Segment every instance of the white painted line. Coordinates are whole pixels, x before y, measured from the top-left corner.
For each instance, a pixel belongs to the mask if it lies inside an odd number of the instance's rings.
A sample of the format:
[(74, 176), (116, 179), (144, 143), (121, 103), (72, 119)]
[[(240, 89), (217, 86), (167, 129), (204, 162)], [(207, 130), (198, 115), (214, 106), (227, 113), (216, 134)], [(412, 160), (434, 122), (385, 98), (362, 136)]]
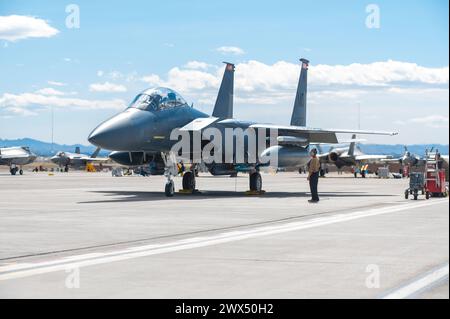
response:
[(303, 221), (286, 223), (282, 224), (259, 227), (244, 230), (220, 233), (215, 235), (200, 237), (195, 237), (162, 244), (153, 244), (134, 247), (102, 253), (93, 253), (81, 255), (74, 255), (50, 261), (42, 262), (17, 264), (0, 267), (0, 280), (5, 280), (19, 278), (80, 267), (95, 265), (173, 252), (227, 243), (246, 239), (266, 236), (317, 227), (379, 215), (392, 213), (434, 205), (440, 204), (449, 201), (446, 199), (442, 199), (409, 204), (405, 204), (357, 212), (340, 214)]
[(426, 287), (430, 286), (446, 277), (448, 277), (449, 273), (449, 263), (437, 269), (406, 285), (390, 293), (383, 297), (383, 299), (403, 299), (412, 296)]

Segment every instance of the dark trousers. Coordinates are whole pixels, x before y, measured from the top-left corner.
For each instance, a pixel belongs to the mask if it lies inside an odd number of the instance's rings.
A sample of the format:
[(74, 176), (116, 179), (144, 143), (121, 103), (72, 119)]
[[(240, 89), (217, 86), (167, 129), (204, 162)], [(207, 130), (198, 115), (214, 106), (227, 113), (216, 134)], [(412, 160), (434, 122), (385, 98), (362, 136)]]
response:
[(318, 189), (319, 173), (317, 172), (312, 174), (311, 174), (309, 182), (310, 186), (310, 190), (312, 195), (312, 200), (317, 201), (319, 201)]

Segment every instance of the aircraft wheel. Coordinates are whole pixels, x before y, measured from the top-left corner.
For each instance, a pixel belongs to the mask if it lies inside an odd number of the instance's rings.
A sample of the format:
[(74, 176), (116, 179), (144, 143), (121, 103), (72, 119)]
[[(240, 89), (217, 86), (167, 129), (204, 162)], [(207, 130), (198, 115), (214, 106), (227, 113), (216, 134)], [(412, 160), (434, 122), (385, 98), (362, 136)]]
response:
[(405, 192), (405, 199), (409, 199), (409, 192), (407, 189)]
[(11, 168), (10, 171), (11, 175), (14, 175), (12, 176), (16, 175), (17, 171), (17, 168)]
[(19, 174), (22, 175), (23, 175), (23, 171), (24, 170), (20, 169)]
[(259, 172), (255, 172), (250, 175), (250, 190), (260, 192), (262, 189), (262, 178), (260, 173)]
[(168, 181), (165, 186), (165, 195), (168, 197), (173, 197), (175, 192), (174, 182), (172, 181)]
[(183, 190), (195, 190), (196, 185), (195, 178), (194, 174), (191, 172), (189, 171), (184, 173), (182, 182)]
[(418, 191), (415, 191), (413, 197), (414, 195), (414, 200), (417, 200), (418, 198)]

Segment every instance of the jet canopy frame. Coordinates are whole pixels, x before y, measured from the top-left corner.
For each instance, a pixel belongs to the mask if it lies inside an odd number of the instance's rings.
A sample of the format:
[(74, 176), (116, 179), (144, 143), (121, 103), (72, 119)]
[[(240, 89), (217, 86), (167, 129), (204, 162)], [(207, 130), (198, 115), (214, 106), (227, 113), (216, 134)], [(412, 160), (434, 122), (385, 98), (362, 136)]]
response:
[(158, 111), (178, 107), (187, 106), (187, 102), (183, 98), (182, 96), (175, 91), (171, 89), (163, 87), (159, 87), (157, 88), (149, 89), (142, 92), (136, 96), (134, 100), (130, 103), (129, 107), (147, 111)]

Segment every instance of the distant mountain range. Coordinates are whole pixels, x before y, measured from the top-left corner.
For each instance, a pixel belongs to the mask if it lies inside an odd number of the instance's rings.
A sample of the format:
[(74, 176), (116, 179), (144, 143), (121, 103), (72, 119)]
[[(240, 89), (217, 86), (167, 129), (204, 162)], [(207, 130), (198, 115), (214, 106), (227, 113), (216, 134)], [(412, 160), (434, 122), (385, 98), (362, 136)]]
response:
[[(71, 145), (61, 144), (54, 144), (33, 139), (27, 138), (21, 139), (13, 139), (15, 140), (0, 139), (0, 147), (22, 146), (26, 146), (30, 148), (32, 152), (33, 152), (37, 155), (45, 157), (53, 156), (57, 151), (74, 152), (77, 146), (80, 148), (80, 152), (86, 154), (91, 155), (95, 151), (96, 147), (91, 145), (87, 145), (75, 144)], [(98, 156), (107, 156), (110, 152), (106, 150), (102, 150)]]
[[(74, 152), (76, 147), (80, 147), (81, 153), (92, 154), (96, 148), (91, 145), (86, 145), (76, 144), (72, 145), (60, 144), (56, 144), (52, 145), (51, 143), (28, 138), (23, 139), (7, 140), (0, 139), (0, 147), (23, 146), (28, 146), (36, 155), (48, 157), (53, 155), (58, 151)], [(364, 153), (371, 154), (382, 154), (386, 155), (399, 156), (404, 153), (404, 145), (373, 144), (360, 144), (359, 146)], [(426, 149), (432, 148), (437, 149), (444, 155), (449, 155), (449, 145), (435, 144), (416, 144), (414, 145), (407, 145), (408, 150), (412, 153), (423, 155)], [(107, 150), (102, 150), (99, 156), (105, 156), (110, 152)]]

